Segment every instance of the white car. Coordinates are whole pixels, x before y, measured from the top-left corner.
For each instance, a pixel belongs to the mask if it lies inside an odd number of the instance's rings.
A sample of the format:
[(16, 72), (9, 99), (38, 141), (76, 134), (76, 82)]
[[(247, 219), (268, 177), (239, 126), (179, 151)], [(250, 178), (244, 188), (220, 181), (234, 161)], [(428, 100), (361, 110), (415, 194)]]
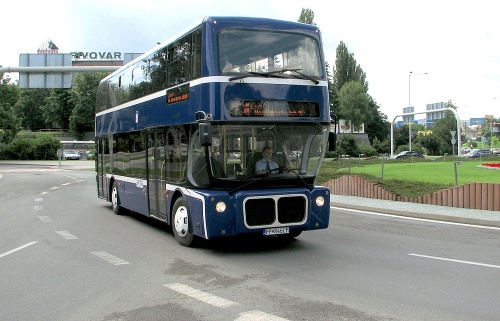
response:
[(74, 150), (65, 150), (63, 153), (63, 158), (67, 160), (79, 160), (81, 159), (81, 155), (77, 152)]

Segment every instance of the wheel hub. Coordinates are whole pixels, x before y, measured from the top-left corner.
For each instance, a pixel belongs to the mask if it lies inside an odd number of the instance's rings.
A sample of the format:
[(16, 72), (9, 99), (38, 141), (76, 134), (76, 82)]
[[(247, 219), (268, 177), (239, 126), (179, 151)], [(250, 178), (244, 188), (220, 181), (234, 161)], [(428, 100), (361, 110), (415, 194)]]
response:
[(184, 237), (188, 234), (188, 212), (186, 207), (182, 206), (177, 209), (177, 210), (174, 217), (174, 225), (177, 232), (179, 236)]

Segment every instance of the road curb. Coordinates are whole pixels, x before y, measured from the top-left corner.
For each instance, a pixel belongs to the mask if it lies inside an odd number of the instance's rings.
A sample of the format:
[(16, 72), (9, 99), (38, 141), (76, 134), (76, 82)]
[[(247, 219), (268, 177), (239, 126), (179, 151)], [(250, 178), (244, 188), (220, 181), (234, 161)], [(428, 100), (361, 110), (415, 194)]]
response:
[(356, 210), (367, 211), (384, 214), (406, 217), (439, 221), (451, 222), (455, 223), (475, 225), (488, 226), (493, 227), (500, 228), (500, 221), (494, 220), (490, 220), (482, 218), (455, 216), (443, 214), (431, 213), (426, 213), (410, 211), (405, 211), (387, 208), (383, 208), (363, 205), (358, 205), (339, 202), (331, 203), (331, 205), (336, 207)]

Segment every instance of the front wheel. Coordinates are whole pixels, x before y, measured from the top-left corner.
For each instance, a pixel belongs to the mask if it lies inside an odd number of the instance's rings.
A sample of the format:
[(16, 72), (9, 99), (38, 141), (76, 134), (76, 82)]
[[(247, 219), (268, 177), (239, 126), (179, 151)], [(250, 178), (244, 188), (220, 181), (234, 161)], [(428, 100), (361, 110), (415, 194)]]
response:
[(119, 204), (119, 200), (118, 189), (115, 182), (113, 182), (111, 192), (111, 204), (113, 212), (118, 215), (122, 214), (123, 210), (121, 208)]
[(186, 247), (193, 246), (195, 238), (193, 234), (189, 232), (189, 220), (190, 218), (188, 206), (186, 201), (182, 196), (175, 201), (172, 214), (172, 230), (175, 237), (179, 244)]

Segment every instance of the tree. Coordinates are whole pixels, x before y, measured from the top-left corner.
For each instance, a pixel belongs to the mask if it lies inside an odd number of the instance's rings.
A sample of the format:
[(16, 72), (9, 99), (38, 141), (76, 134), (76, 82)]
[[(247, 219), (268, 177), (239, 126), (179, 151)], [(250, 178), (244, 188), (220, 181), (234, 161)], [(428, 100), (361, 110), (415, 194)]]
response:
[(1, 81), (0, 82), (0, 144), (9, 144), (14, 138), (21, 129), (21, 125), (20, 121), (14, 112), (13, 107), (18, 101), (20, 97), (19, 88), (16, 84), (12, 84), (9, 77), (3, 79), (3, 74), (0, 74)]
[(342, 87), (339, 93), (339, 106), (338, 113), (340, 117), (351, 121), (354, 128), (361, 126), (364, 123), (371, 121), (372, 115), (370, 108), (370, 102), (368, 96), (366, 95), (362, 86), (358, 81), (350, 81)]
[(50, 91), (49, 96), (45, 98), (45, 103), (42, 107), (43, 116), (46, 124), (51, 128), (69, 129), (69, 119), (74, 108), (74, 104), (71, 98), (71, 93), (70, 89), (54, 89)]
[(299, 18), (298, 21), (299, 22), (312, 25), (316, 25), (317, 24), (313, 22), (314, 16), (314, 12), (310, 9), (305, 9), (303, 7)]
[(370, 106), (369, 109), (371, 113), (371, 117), (367, 121), (365, 125), (365, 131), (369, 138), (372, 143), (376, 138), (380, 141), (386, 141), (385, 144), (390, 147), (390, 131), (391, 123), (387, 119), (387, 115), (380, 112), (380, 108), (372, 98), (373, 97), (369, 96), (369, 102)]
[[(441, 142), (441, 146), (439, 154), (443, 154), (445, 153), (452, 154), (453, 150), (453, 147), (451, 143), (452, 135), (451, 137), (450, 131), (454, 131), (457, 132), (457, 121), (454, 113), (450, 111), (446, 111), (443, 118), (436, 121), (434, 128), (431, 130), (436, 137)], [(444, 105), (451, 108), (456, 109), (458, 108), (450, 100)]]
[(425, 148), (427, 155), (439, 155), (441, 154), (442, 144), (441, 140), (429, 130), (425, 130), (423, 131), (419, 131), (417, 138), (419, 144), (424, 148)]
[(353, 54), (349, 52), (346, 45), (341, 41), (337, 48), (336, 53), (336, 58), (333, 76), (334, 85), (337, 92), (340, 92), (341, 88), (347, 83), (351, 81), (355, 81), (359, 82), (362, 86), (365, 93), (369, 92), (368, 91), (368, 84), (366, 81), (366, 75), (360, 66), (356, 61)]
[(50, 92), (49, 89), (23, 89), (21, 92), (21, 96), (19, 102), (14, 106), (14, 110), (16, 114), (21, 120), (22, 128), (30, 130), (38, 130), (46, 127), (45, 121), (43, 116), (42, 109), (43, 102)]
[(96, 72), (85, 72), (77, 74), (71, 90), (71, 94), (72, 100), (75, 106), (70, 117), (69, 127), (72, 134), (79, 139), (83, 138), (85, 132), (95, 131), (94, 130), (95, 104), (98, 84), (108, 73)]

